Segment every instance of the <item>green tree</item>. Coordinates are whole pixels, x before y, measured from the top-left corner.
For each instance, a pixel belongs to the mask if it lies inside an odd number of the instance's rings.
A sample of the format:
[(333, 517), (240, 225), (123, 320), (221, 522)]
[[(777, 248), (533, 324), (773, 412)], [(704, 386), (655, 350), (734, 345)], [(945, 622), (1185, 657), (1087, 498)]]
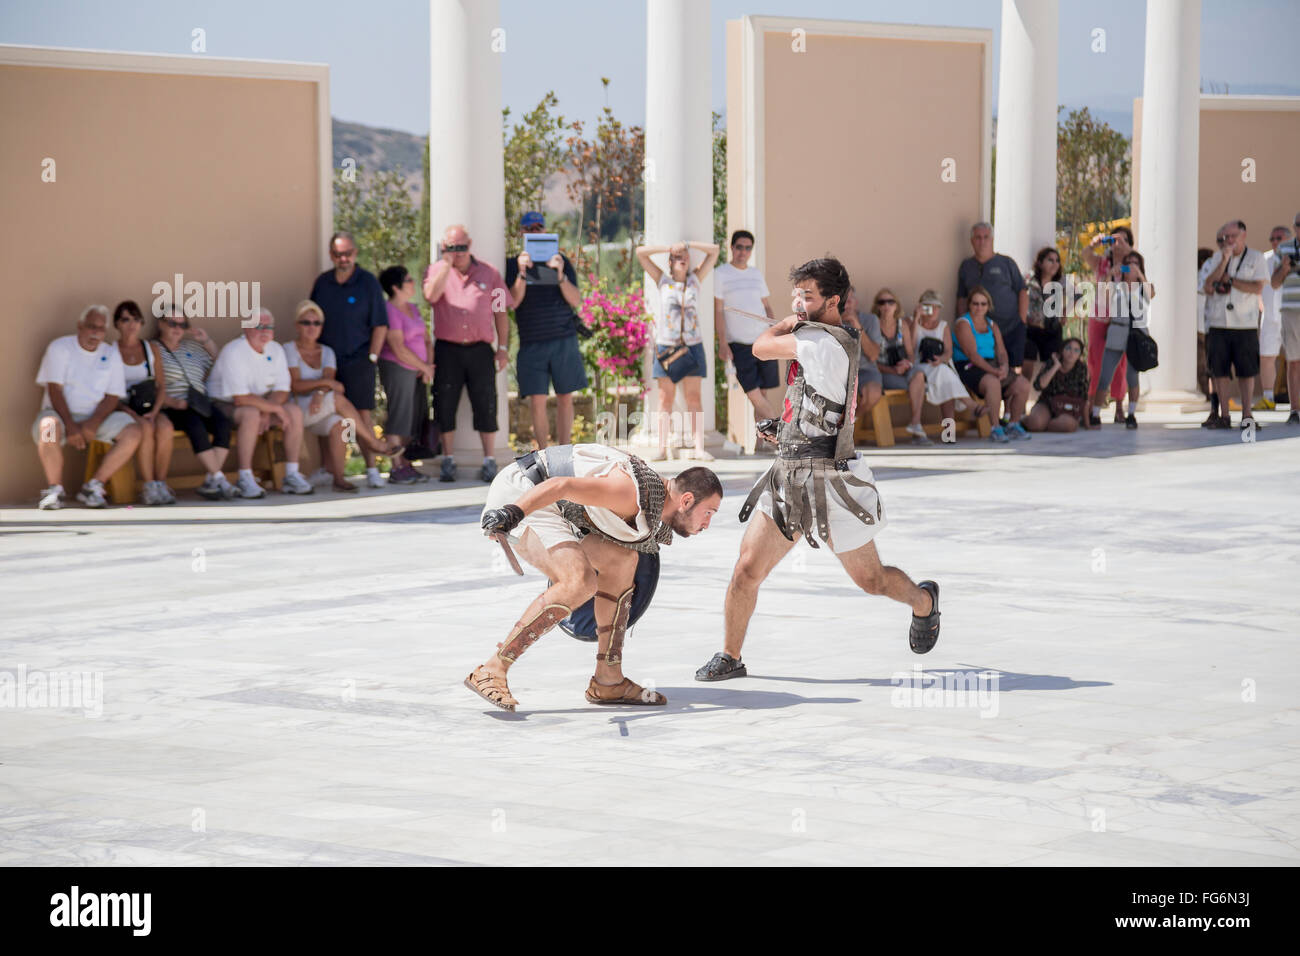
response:
[[(587, 235), (596, 246), (594, 270), (600, 276), (602, 243), (606, 239), (605, 220), (624, 210), (628, 213), (627, 227), (629, 234), (636, 235), (638, 218), (633, 200), (641, 184), (641, 174), (644, 164), (644, 131), (639, 127), (625, 127), (615, 116), (607, 104), (600, 113), (593, 141), (584, 139), (582, 121), (571, 123), (571, 134), (566, 140), (573, 175), (567, 188), (570, 197), (580, 209), (578, 228), (579, 241)], [(601, 77), (602, 84), (608, 91), (609, 79)]]
[(1081, 271), (1083, 267), (1078, 234), (1087, 223), (1129, 216), (1131, 205), (1129, 193), (1131, 164), (1130, 144), (1128, 139), (1105, 123), (1094, 119), (1086, 107), (1070, 112), (1058, 125), (1057, 168), (1057, 229), (1064, 232), (1066, 245), (1064, 267), (1066, 271)]
[(567, 155), (564, 135), (566, 128), (564, 117), (553, 113), (559, 101), (552, 91), (548, 91), (533, 110), (524, 115), (522, 121), (510, 127), (510, 108), (503, 109), (506, 250), (509, 255), (517, 254), (521, 249), (519, 220), (524, 211), (541, 209), (546, 179), (563, 168)]
[(729, 250), (727, 240), (727, 134), (726, 127), (721, 125), (722, 115), (714, 110), (712, 114), (712, 165), (713, 187), (713, 238), (720, 248), (718, 264), (726, 263)]
[(376, 273), (391, 265), (409, 263), (419, 254), (420, 244), (417, 229), (420, 217), (411, 190), (400, 168), (367, 176), (359, 165), (355, 177), (344, 177), (342, 171), (336, 170), (334, 184), (335, 208), (335, 230), (351, 232), (358, 246), (358, 264)]

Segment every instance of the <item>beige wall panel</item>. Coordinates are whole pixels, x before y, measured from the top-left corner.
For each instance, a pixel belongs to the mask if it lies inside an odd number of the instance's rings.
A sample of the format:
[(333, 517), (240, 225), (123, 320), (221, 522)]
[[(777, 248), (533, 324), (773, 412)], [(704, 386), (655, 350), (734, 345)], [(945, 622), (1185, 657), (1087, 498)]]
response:
[[(0, 501), (14, 503), (29, 500), (44, 483), (28, 431), (41, 399), (33, 380), (44, 348), (52, 338), (74, 331), (77, 314), (88, 304), (134, 299), (148, 312), (154, 299), (150, 287), (181, 272), (187, 280), (261, 282), (261, 301), (277, 315), (277, 340), (291, 339), (291, 308), (308, 293), (322, 262), (320, 210), (320, 140), (316, 82), (294, 80), (0, 65), (0, 115), (5, 116), (5, 142), (0, 154), (0, 200), (7, 226), (0, 241), (8, 295), (2, 319), (6, 339), (0, 400), (10, 413), (0, 418), (0, 444), (9, 452), (0, 463)], [(202, 320), (219, 344), (238, 334), (239, 318)], [(79, 488), (84, 456), (69, 450), (64, 486)], [(41, 182), (42, 159), (56, 160), (57, 182)], [(174, 474), (196, 466), (188, 454), (177, 458)]]

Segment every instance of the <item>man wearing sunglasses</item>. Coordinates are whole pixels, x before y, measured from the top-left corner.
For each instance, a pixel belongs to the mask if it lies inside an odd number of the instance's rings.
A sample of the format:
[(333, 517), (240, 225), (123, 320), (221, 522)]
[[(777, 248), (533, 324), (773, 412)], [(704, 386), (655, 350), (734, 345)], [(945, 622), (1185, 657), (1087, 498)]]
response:
[[(370, 435), (375, 434), (371, 411), (375, 408), (376, 365), (387, 336), (386, 298), (375, 275), (357, 265), (358, 250), (353, 238), (348, 232), (336, 232), (330, 239), (329, 254), (334, 266), (317, 277), (308, 298), (320, 306), (325, 316), (319, 341), (333, 350), (338, 362), (336, 376), (343, 385), (345, 396), (357, 410), (361, 419), (360, 426)], [(375, 452), (364, 445), (360, 445), (366, 466), (366, 481), (369, 488), (383, 487), (384, 482), (377, 469)]]

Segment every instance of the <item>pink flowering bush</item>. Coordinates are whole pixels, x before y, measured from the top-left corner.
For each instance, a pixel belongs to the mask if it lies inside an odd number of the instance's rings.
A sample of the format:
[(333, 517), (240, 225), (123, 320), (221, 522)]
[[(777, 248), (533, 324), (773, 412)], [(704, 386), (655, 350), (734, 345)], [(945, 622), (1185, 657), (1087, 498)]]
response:
[(652, 338), (652, 321), (647, 312), (642, 287), (619, 287), (608, 278), (589, 275), (586, 294), (579, 305), (579, 318), (594, 334), (582, 341), (582, 350), (599, 406), (618, 404), (615, 389), (641, 384), (645, 351)]

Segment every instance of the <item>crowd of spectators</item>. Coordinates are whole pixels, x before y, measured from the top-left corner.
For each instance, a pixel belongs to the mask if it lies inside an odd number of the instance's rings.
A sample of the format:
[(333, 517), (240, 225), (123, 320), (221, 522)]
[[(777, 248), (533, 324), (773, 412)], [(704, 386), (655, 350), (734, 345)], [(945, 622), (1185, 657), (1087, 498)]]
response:
[[(340, 231), (328, 243), (333, 267), (320, 274), (295, 312), (292, 340), (277, 343), (275, 317), (263, 308), (222, 348), (175, 303), (158, 306), (153, 330), (135, 301), (84, 309), (73, 333), (50, 342), (36, 375), (43, 403), (31, 430), (47, 483), (37, 502), (43, 510), (63, 506), (63, 447), (109, 446), (75, 498), (90, 508), (106, 505), (105, 482), (134, 457), (146, 506), (177, 501), (168, 479), (176, 433), (185, 435), (205, 474), (196, 494), (212, 500), (264, 496), (252, 462), (261, 435), (274, 426), (282, 432), (285, 460), (281, 492), (306, 495), (322, 484), (350, 494), (359, 489), (345, 474), (347, 445), (354, 442), (364, 459), (366, 487), (427, 481), (410, 458), (435, 424), (443, 446), (440, 480), (457, 480), (454, 446), (457, 409), (466, 391), (484, 452), (478, 478), (489, 483), (496, 474), (497, 378), (509, 361), (509, 309), (514, 311), (519, 341), (516, 364), (520, 398), (529, 402), (538, 447), (549, 444), (548, 396), (555, 390), (557, 441), (572, 441), (574, 394), (589, 385), (578, 343), (580, 294), (574, 264), (560, 251), (536, 264), (526, 251), (505, 262), (505, 275), (475, 256), (464, 225), (448, 226), (418, 289), (432, 310), (431, 328), (420, 314), (415, 277), (398, 264), (375, 276), (358, 265), (355, 239)], [(1061, 256), (1053, 246), (1039, 250), (1028, 273), (994, 248), (992, 227), (980, 221), (970, 229), (972, 252), (958, 267), (956, 307), (950, 324), (940, 295), (927, 289), (910, 311), (889, 287), (879, 288), (865, 312), (851, 287), (842, 311), (861, 342), (857, 414), (867, 414), (888, 390), (906, 393), (912, 442), (930, 445), (921, 417), (928, 402), (947, 420), (967, 409), (988, 419), (992, 442), (1027, 440), (1033, 432), (1100, 428), (1103, 407), (1114, 398), (1116, 422), (1135, 429), (1140, 378), (1127, 359), (1131, 336), (1147, 328), (1155, 291), (1131, 230), (1122, 226), (1095, 238), (1083, 252), (1096, 292), (1067, 302)], [(1248, 246), (1246, 223), (1233, 219), (1218, 230), (1215, 249), (1198, 251), (1198, 381), (1212, 404), (1203, 428), (1230, 428), (1230, 397), (1238, 398), (1244, 428), (1258, 410), (1274, 408), (1278, 356), (1284, 349), (1291, 424), (1300, 424), (1300, 212), (1293, 226), (1274, 226), (1267, 251)], [(680, 385), (694, 431), (685, 435), (689, 458), (710, 460), (700, 423), (708, 360), (699, 314), (702, 282), (717, 262), (719, 246), (701, 241), (638, 247), (635, 255), (658, 292), (652, 372), (660, 421), (658, 460), (667, 459), (668, 417)], [(764, 276), (750, 264), (757, 239), (740, 229), (730, 237), (730, 261), (716, 269), (713, 312), (718, 354), (731, 367), (757, 421), (778, 414), (767, 391), (779, 386), (778, 362), (754, 359), (751, 345), (775, 317)], [(322, 467), (308, 479), (298, 467), (306, 434), (317, 436)], [(373, 420), (377, 377), (387, 402), (382, 439)], [(524, 236), (546, 230), (543, 215), (530, 210), (519, 223)], [(1063, 337), (1066, 319), (1086, 316), (1086, 339)], [(224, 469), (234, 441), (236, 482)], [(387, 479), (378, 470), (379, 455), (393, 461)], [(667, 253), (666, 270), (651, 257)], [(118, 340), (105, 341), (110, 322)]]

